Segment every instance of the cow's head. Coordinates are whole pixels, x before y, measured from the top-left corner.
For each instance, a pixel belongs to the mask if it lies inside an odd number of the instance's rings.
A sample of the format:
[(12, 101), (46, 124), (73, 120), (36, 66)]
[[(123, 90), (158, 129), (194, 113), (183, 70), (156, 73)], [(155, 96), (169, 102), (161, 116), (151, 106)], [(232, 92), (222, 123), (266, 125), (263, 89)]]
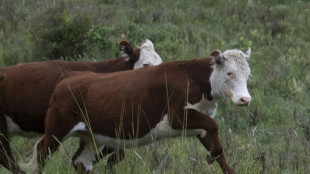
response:
[(141, 43), (137, 50), (133, 51), (132, 47), (129, 42), (125, 40), (121, 41), (120, 46), (120, 52), (122, 53), (122, 57), (127, 57), (126, 61), (131, 61), (129, 62), (133, 63), (133, 69), (136, 69), (147, 66), (154, 66), (162, 63), (162, 60), (160, 56), (155, 52), (153, 43), (150, 40), (146, 39), (145, 41)]
[(248, 62), (251, 52), (250, 48), (245, 53), (240, 50), (232, 49), (234, 50), (228, 50), (223, 53), (219, 51), (213, 51), (210, 56), (213, 57), (215, 62), (214, 70), (210, 78), (211, 87), (212, 87), (211, 95), (215, 97), (222, 97), (227, 98), (237, 105), (241, 106), (245, 106), (249, 105), (251, 101), (251, 97), (248, 91), (247, 86), (247, 82), (250, 74), (250, 70)]

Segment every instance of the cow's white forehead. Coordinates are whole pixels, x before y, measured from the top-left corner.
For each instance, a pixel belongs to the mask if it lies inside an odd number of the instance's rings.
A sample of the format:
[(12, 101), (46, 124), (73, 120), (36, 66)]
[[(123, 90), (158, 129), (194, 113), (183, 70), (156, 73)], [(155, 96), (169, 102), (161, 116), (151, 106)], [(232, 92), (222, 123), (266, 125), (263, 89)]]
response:
[(222, 53), (222, 55), (227, 63), (234, 65), (237, 69), (243, 73), (244, 73), (248, 74), (250, 70), (249, 67), (247, 60), (245, 57), (245, 55), (241, 50), (235, 49), (231, 49), (233, 50), (226, 50), (226, 51)]
[(153, 66), (158, 65), (162, 63), (162, 60), (160, 56), (155, 52), (153, 43), (149, 40), (147, 39), (138, 47), (140, 50), (140, 55), (139, 60), (135, 63), (134, 68), (135, 69), (143, 67), (144, 64), (147, 64)]

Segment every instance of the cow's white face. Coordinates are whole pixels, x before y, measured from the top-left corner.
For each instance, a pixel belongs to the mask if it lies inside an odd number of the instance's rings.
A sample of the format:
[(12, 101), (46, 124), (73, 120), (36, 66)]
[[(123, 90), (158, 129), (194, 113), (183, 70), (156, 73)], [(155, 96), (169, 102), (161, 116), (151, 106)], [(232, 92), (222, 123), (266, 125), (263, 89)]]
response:
[(228, 50), (223, 53), (219, 51), (215, 51), (210, 55), (214, 57), (215, 63), (214, 70), (210, 78), (211, 85), (212, 89), (211, 94), (214, 98), (221, 97), (227, 98), (237, 105), (244, 106), (249, 105), (251, 101), (251, 97), (248, 91), (247, 86), (247, 81), (249, 77), (250, 73), (250, 69), (248, 63), (248, 59), (250, 58), (251, 48), (245, 53), (239, 50)]
[(160, 56), (155, 52), (153, 43), (149, 40), (147, 39), (139, 46), (140, 52), (140, 56), (137, 62), (135, 62), (134, 67), (134, 69), (137, 69), (146, 66), (154, 66), (162, 63), (162, 60)]

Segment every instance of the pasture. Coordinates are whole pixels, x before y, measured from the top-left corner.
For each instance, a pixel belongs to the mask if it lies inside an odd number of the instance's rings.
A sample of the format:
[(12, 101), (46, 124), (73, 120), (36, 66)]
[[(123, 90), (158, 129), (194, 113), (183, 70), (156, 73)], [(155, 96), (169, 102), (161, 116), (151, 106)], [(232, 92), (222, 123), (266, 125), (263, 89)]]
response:
[[(248, 88), (252, 98), (250, 107), (238, 107), (227, 101), (220, 101), (215, 120), (219, 126), (219, 133), (227, 160), (237, 173), (290, 173), (303, 174), (310, 173), (310, 56), (310, 37), (309, 33), (310, 23), (310, 2), (306, 0), (256, 0), (242, 1), (232, 0), (206, 1), (202, 0), (192, 1), (180, 0), (176, 1), (136, 0), (57, 0), (53, 1), (45, 0), (38, 1), (2, 0), (0, 4), (0, 66), (7, 66), (22, 63), (50, 59), (62, 59), (75, 61), (86, 60), (99, 60), (120, 56), (118, 49), (121, 33), (125, 34), (130, 42), (135, 45), (146, 38), (150, 39), (154, 44), (156, 51), (164, 61), (175, 60), (184, 60), (208, 56), (215, 48), (222, 51), (233, 48), (245, 50), (251, 46), (252, 52), (249, 62), (252, 74), (248, 82)], [(221, 173), (221, 169), (216, 163), (209, 165), (206, 160), (207, 153), (196, 138), (183, 137), (175, 139), (166, 139), (147, 146), (126, 150), (126, 158), (116, 166), (116, 174), (135, 173)], [(78, 140), (70, 137), (51, 158), (45, 168), (44, 173), (75, 173), (70, 159), (78, 147)], [(12, 140), (12, 148), (17, 161), (22, 162), (31, 154), (36, 139), (29, 140), (15, 136)], [(105, 160), (93, 166), (95, 173), (104, 173)], [(1, 166), (0, 173), (10, 173)]]

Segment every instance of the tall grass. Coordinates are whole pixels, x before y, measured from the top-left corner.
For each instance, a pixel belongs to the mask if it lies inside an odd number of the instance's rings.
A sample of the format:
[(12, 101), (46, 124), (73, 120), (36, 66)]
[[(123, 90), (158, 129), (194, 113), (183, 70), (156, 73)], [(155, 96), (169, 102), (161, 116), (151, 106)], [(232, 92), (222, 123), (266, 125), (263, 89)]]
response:
[[(154, 40), (156, 50), (164, 60), (182, 60), (206, 56), (214, 49), (224, 50), (232, 48), (239, 48), (244, 50), (248, 47), (252, 47), (252, 54), (250, 59), (251, 75), (248, 83), (248, 87), (253, 99), (251, 106), (244, 108), (235, 107), (232, 103), (221, 101), (215, 120), (219, 125), (221, 138), (227, 159), (237, 173), (310, 173), (310, 111), (309, 107), (310, 99), (310, 37), (309, 33), (310, 23), (310, 2), (305, 0), (259, 0), (244, 1), (228, 0), (210, 1), (198, 0), (193, 2), (184, 0), (172, 1), (123, 0), (115, 1), (107, 0), (95, 1), (75, 0), (60, 1), (65, 4), (64, 16), (77, 13), (82, 14), (87, 14), (89, 29), (85, 34), (85, 40), (79, 44), (86, 44), (86, 50), (72, 59), (79, 60), (100, 59), (118, 56), (117, 46), (120, 39), (120, 34), (124, 33), (132, 43), (136, 44), (145, 37)], [(181, 139), (163, 140), (151, 145), (126, 151), (126, 159), (116, 166), (116, 173), (222, 173), (218, 165), (207, 165), (206, 160), (206, 152), (197, 140), (189, 138), (185, 140)], [(36, 60), (44, 60), (44, 57), (35, 57), (34, 53), (44, 48), (36, 47), (31, 30), (38, 25), (34, 19), (50, 8), (57, 8), (57, 1), (50, 1), (46, 0), (36, 1), (2, 0), (0, 8), (0, 65), (4, 66)], [(77, 139), (71, 139), (62, 145), (62, 150), (58, 151), (44, 169), (45, 173), (75, 173), (71, 163), (71, 158), (77, 147)], [(25, 159), (35, 142), (18, 137), (11, 140), (17, 160)], [(95, 166), (94, 170), (99, 173), (104, 170), (104, 160)], [(0, 168), (0, 173), (8, 173), (4, 169)]]

